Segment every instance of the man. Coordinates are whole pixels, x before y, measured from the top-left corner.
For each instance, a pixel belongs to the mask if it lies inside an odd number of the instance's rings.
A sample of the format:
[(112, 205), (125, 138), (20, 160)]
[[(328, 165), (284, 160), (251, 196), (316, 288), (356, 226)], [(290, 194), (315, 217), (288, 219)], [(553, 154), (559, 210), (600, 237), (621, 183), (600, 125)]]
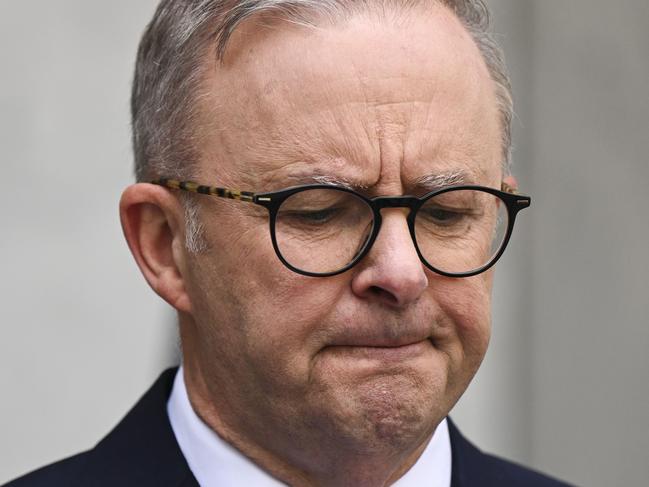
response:
[(515, 194), (516, 181), (508, 173), (511, 97), (499, 50), (485, 33), (487, 11), (480, 0), (365, 1), (263, 0), (233, 1), (163, 0), (143, 39), (138, 57), (132, 104), (137, 183), (124, 191), (120, 206), (124, 233), (136, 261), (151, 288), (178, 311), (184, 362), (179, 371), (167, 371), (113, 432), (91, 450), (27, 476), (9, 485), (156, 485), (553, 486), (561, 483), (479, 452), (464, 439), (447, 416), (478, 369), (489, 342), (493, 266), (509, 240), (517, 211), (529, 205), (529, 198)]

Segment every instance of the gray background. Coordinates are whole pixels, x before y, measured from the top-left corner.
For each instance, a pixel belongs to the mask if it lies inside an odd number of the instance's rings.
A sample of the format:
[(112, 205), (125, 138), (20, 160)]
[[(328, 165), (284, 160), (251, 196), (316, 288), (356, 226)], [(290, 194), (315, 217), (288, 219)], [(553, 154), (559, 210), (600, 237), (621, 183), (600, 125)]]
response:
[[(453, 414), (463, 431), (483, 448), (549, 472), (583, 486), (644, 486), (649, 482), (649, 210), (649, 3), (644, 0), (492, 0), (495, 28), (505, 46), (514, 81), (517, 106), (515, 170), (522, 188), (533, 196), (533, 207), (522, 214), (511, 246), (499, 266), (495, 293), (493, 341), (482, 370)], [(120, 191), (132, 180), (128, 119), (129, 84), (137, 41), (156, 4), (155, 0), (71, 0), (24, 2), (0, 0), (0, 157), (4, 181), (0, 195), (0, 306), (0, 483), (37, 466), (90, 447), (113, 426), (165, 366), (175, 361), (177, 342), (172, 311), (146, 287), (123, 241), (116, 210)]]

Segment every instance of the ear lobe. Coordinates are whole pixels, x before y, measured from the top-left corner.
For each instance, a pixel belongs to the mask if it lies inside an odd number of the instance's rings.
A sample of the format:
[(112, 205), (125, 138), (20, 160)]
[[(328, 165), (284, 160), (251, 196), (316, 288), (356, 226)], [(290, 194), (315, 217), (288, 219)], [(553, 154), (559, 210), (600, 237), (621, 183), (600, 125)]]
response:
[(191, 303), (185, 289), (183, 271), (184, 265), (182, 249), (184, 245), (183, 212), (181, 205), (166, 189), (152, 184), (139, 183), (129, 186), (123, 193), (120, 202), (120, 217), (123, 231), (129, 247), (143, 275), (153, 290), (162, 298), (179, 311), (191, 313)]

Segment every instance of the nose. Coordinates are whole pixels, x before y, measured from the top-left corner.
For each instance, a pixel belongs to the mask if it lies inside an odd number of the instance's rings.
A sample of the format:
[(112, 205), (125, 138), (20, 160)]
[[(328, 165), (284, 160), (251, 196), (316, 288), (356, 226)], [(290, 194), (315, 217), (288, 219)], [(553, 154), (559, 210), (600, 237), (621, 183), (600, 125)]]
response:
[(418, 255), (409, 230), (404, 210), (399, 208), (389, 208), (382, 211), (382, 221), (379, 233), (370, 251), (360, 263), (352, 280), (352, 290), (356, 295), (365, 299), (373, 299), (393, 307), (403, 307), (417, 300), (429, 284), (425, 268)]

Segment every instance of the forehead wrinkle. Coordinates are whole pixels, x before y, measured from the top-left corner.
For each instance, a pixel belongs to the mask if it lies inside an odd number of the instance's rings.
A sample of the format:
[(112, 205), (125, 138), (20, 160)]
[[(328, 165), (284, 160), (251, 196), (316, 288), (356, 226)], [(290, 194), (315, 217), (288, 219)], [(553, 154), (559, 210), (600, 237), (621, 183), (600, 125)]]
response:
[[(335, 156), (345, 159), (350, 162), (363, 166), (368, 162), (376, 161), (379, 151), (376, 145), (376, 134), (372, 132), (371, 127), (375, 125), (376, 116), (363, 82), (353, 63), (350, 64), (354, 72), (351, 76), (338, 74), (333, 78), (321, 79), (318, 85), (325, 93), (324, 99), (325, 103), (320, 108), (320, 113), (326, 112), (326, 118), (330, 123), (317, 126), (324, 147)], [(341, 89), (348, 94), (348, 99), (341, 100)]]
[(332, 125), (322, 125), (318, 127), (320, 137), (319, 142), (321, 152), (337, 159), (347, 161), (348, 164), (361, 167), (374, 160), (376, 156), (372, 141), (367, 126), (367, 117), (365, 113), (356, 113), (352, 104), (342, 107), (334, 107), (330, 109)]
[[(367, 126), (367, 116), (359, 116), (358, 107), (354, 102), (334, 103), (305, 110), (303, 106), (290, 111), (293, 104), (289, 102), (288, 107), (285, 107), (284, 116), (280, 117), (278, 113), (274, 113), (256, 126), (255, 134), (247, 139), (245, 145), (239, 147), (245, 161), (251, 161), (243, 164), (255, 166), (261, 174), (268, 171), (272, 173), (284, 166), (298, 162), (309, 164), (326, 162), (331, 163), (338, 169), (348, 166), (364, 166), (374, 158), (374, 149)], [(336, 100), (333, 93), (327, 99)], [(346, 164), (339, 164), (344, 160)]]

